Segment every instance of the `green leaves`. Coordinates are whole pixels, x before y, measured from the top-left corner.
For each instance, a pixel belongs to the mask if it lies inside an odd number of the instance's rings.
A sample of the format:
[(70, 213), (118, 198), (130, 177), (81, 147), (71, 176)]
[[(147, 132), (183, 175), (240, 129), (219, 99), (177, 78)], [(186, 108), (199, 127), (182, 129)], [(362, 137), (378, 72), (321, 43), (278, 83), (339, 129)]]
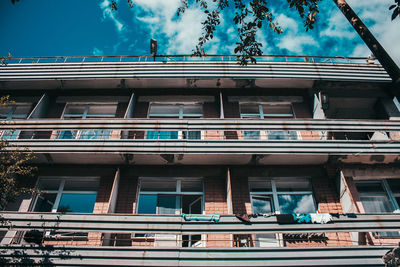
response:
[(395, 4), (391, 5), (389, 8), (389, 10), (392, 10), (393, 8), (393, 12), (391, 18), (392, 22), (396, 17), (400, 17), (400, 0), (395, 0)]

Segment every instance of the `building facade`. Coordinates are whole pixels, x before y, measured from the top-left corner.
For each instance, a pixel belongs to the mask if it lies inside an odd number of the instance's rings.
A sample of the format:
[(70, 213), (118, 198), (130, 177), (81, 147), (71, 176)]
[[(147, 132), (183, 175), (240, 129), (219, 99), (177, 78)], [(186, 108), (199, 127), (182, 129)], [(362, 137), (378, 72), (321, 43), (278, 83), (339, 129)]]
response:
[[(400, 161), (400, 104), (389, 91), (391, 79), (379, 63), (362, 58), (289, 57), (266, 57), (258, 59), (258, 63), (240, 67), (231, 57), (208, 57), (204, 58), (160, 57), (154, 62), (151, 57), (128, 57), (11, 58), (0, 69), (0, 88), (3, 95), (9, 95), (15, 102), (0, 108), (1, 136), (12, 144), (7, 150), (27, 148), (35, 152), (36, 177), (19, 178), (22, 185), (36, 189), (35, 194), (26, 194), (0, 214), (3, 219), (1, 239), (2, 261), (17, 262), (26, 259), (58, 265), (251, 266), (357, 265), (372, 266), (383, 264), (381, 257), (399, 243)], [(308, 222), (306, 215), (317, 217), (319, 221)], [(33, 242), (29, 235), (40, 235)], [(299, 217), (287, 221), (294, 214)]]

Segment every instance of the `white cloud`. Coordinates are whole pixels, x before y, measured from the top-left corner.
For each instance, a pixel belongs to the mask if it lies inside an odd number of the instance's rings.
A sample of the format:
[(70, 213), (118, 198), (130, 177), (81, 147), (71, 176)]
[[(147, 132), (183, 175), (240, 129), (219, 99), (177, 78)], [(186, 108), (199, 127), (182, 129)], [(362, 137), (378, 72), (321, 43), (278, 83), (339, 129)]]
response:
[(164, 34), (167, 38), (167, 47), (159, 47), (159, 52), (169, 54), (187, 54), (191, 53), (202, 33), (202, 28), (201, 21), (204, 20), (204, 14), (199, 8), (188, 8), (180, 17), (176, 18), (176, 13), (182, 1), (178, 0), (167, 0), (163, 1), (153, 0), (136, 0), (135, 5), (141, 8), (143, 12), (139, 13), (139, 16), (135, 18), (143, 23), (145, 23), (150, 30), (153, 37), (159, 36), (160, 38)]
[[(101, 9), (103, 12), (103, 19), (110, 19), (114, 24), (118, 32), (121, 33), (125, 30), (125, 27), (123, 23), (118, 19), (116, 17), (114, 13), (111, 9), (110, 6), (111, 2), (108, 0), (103, 0), (99, 5)], [(118, 0), (117, 2), (119, 2)]]
[[(395, 61), (400, 66), (400, 49), (398, 44), (398, 40), (400, 40), (400, 19), (396, 19), (393, 21), (391, 21), (391, 11), (387, 9), (394, 2), (391, 0), (369, 0), (367, 5), (366, 1), (352, 0), (348, 0), (348, 2), (358, 15), (363, 21), (389, 54)], [(360, 52), (360, 48), (356, 48), (353, 53), (355, 55)]]
[(96, 47), (93, 47), (92, 54), (95, 56), (100, 56), (104, 55), (104, 54), (103, 50), (100, 49)]
[[(342, 13), (337, 7), (334, 11), (328, 13), (328, 17), (327, 20), (328, 26), (320, 32), (320, 36), (324, 37), (337, 38), (342, 38), (351, 39), (355, 38), (357, 34), (352, 28), (347, 20)], [(320, 20), (319, 22), (316, 23), (320, 23)]]
[(277, 18), (277, 20), (283, 28), (284, 32), (279, 36), (274, 39), (279, 40), (276, 45), (281, 49), (286, 49), (293, 53), (300, 54), (309, 54), (309, 48), (314, 48), (320, 46), (311, 35), (303, 32), (303, 28), (300, 33), (298, 22), (291, 18), (281, 13)]

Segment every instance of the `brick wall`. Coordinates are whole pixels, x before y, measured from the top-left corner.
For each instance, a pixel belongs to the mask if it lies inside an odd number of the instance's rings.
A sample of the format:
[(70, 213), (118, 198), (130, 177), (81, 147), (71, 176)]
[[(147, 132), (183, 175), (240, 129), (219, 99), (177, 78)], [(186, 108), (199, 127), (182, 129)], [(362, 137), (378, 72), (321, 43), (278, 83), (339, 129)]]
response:
[(246, 177), (232, 177), (231, 179), (232, 191), (232, 199), (233, 213), (236, 214), (242, 214), (246, 213), (250, 214), (252, 212), (251, 209), (251, 205), (248, 184), (248, 178)]
[[(134, 214), (136, 210), (136, 200), (138, 181), (138, 177), (131, 177), (125, 174), (125, 170), (121, 170), (121, 174), (119, 184), (118, 194), (115, 213), (119, 213)], [(133, 245), (136, 246), (140, 245), (145, 246), (144, 242), (131, 242), (131, 234), (119, 234), (111, 236), (115, 239), (114, 245), (119, 246), (129, 246)]]
[[(149, 107), (149, 103), (147, 102), (136, 102), (134, 110), (133, 118), (147, 118), (148, 109)], [(128, 139), (144, 139), (145, 135), (145, 131), (129, 131)]]
[[(224, 177), (207, 177), (204, 179), (205, 211), (206, 214), (218, 214), (222, 215), (224, 214), (228, 214), (227, 203), (227, 196), (226, 192), (227, 188), (226, 185), (226, 181)], [(230, 247), (231, 245), (230, 239), (232, 235), (228, 234), (208, 234), (206, 246), (209, 247)]]

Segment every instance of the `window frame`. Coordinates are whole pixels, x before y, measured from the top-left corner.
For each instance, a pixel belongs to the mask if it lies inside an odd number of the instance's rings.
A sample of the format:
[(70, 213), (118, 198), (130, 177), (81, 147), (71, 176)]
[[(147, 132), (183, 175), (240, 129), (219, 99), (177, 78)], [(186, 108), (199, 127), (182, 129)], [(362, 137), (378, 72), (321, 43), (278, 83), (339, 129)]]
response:
[[(152, 119), (200, 119), (204, 118), (204, 110), (203, 103), (167, 103), (153, 102), (149, 102), (149, 105), (147, 114), (147, 118)], [(165, 139), (160, 138), (160, 135), (157, 135), (157, 138), (148, 138), (151, 140), (204, 140), (204, 131), (192, 131), (195, 132), (200, 132), (200, 139), (194, 139), (188, 138), (189, 134), (186, 134), (187, 137), (185, 139), (185, 132), (189, 133), (191, 131), (184, 131), (180, 130), (178, 131), (164, 131), (167, 132), (177, 132), (177, 138)], [(171, 114), (151, 114), (151, 110), (152, 106), (158, 106), (175, 106), (179, 107), (179, 112), (175, 114), (169, 113)], [(202, 114), (198, 113), (187, 115), (184, 114), (184, 106), (200, 106)], [(156, 131), (147, 130), (145, 139), (148, 139), (147, 132), (162, 132), (160, 131)]]
[[(289, 102), (271, 103), (258, 103), (241, 102), (239, 105), (240, 119), (270, 119), (291, 118), (295, 118), (295, 112), (294, 114), (293, 104)], [(263, 131), (256, 131), (252, 130), (250, 131), (242, 131), (243, 139), (248, 140), (280, 140), (278, 139), (269, 138), (272, 136), (272, 132), (284, 132), (283, 136), (286, 137), (281, 140), (300, 140), (298, 131), (277, 131), (275, 130), (271, 131), (267, 130)], [(263, 105), (270, 105), (272, 106), (285, 105), (290, 106), (291, 114), (274, 114), (264, 113)], [(243, 105), (253, 105), (258, 106), (258, 113), (251, 114), (242, 112)], [(246, 137), (248, 132), (258, 132), (258, 138), (250, 138)], [(292, 139), (290, 132), (295, 133)]]
[[(77, 180), (81, 181), (82, 179), (91, 180), (98, 180), (99, 183), (100, 181), (100, 177), (86, 177), (88, 176), (83, 177), (79, 177), (73, 176), (75, 177), (68, 177), (64, 178), (56, 177), (43, 177), (39, 178), (37, 182), (36, 187), (37, 188), (39, 193), (35, 196), (35, 199), (31, 209), (33, 211), (35, 208), (40, 194), (43, 193), (50, 193), (57, 194), (52, 208), (51, 213), (56, 213), (60, 203), (61, 198), (63, 194), (63, 193), (74, 194), (96, 194), (96, 198), (97, 198), (98, 190), (96, 191), (80, 190), (64, 190), (66, 180)], [(38, 187), (40, 183), (43, 180), (59, 180), (60, 182), (57, 190), (47, 190), (49, 189), (40, 190)]]
[[(6, 121), (13, 120), (22, 120), (27, 119), (32, 111), (32, 109), (33, 103), (26, 102), (22, 102), (20, 103), (10, 103), (5, 105), (5, 107), (10, 106), (11, 106), (11, 109), (3, 119), (1, 116), (0, 120), (8, 120)], [(1, 131), (0, 132), (0, 138), (7, 140), (14, 140), (19, 138), (20, 130), (3, 130)], [(25, 114), (25, 112), (24, 115), (19, 115), (16, 117), (14, 117), (14, 114), (18, 106), (25, 106), (29, 107), (29, 111)]]
[[(135, 214), (139, 214), (138, 213), (140, 202), (140, 195), (174, 195), (178, 196), (189, 195), (196, 195), (201, 196), (201, 204), (202, 214), (205, 214), (205, 199), (204, 188), (205, 190), (204, 181), (204, 177), (139, 177), (138, 181), (137, 194), (137, 203), (135, 209)], [(163, 179), (176, 179), (176, 184), (175, 191), (141, 191), (141, 185), (143, 180), (150, 180), (152, 179), (157, 181)], [(186, 192), (182, 191), (182, 181), (188, 179), (199, 179), (202, 183), (202, 192), (196, 191), (190, 191)], [(182, 203), (179, 204), (179, 209), (175, 207), (175, 215), (180, 215), (182, 212)], [(156, 206), (156, 215), (160, 215), (158, 212), (158, 206)], [(176, 202), (176, 206), (178, 206), (177, 204)]]
[[(318, 208), (314, 195), (311, 181), (311, 177), (260, 177), (248, 177), (248, 183), (250, 199), (252, 209), (253, 211), (253, 196), (262, 196), (271, 198), (272, 202), (272, 208), (273, 208), (272, 212), (279, 214), (281, 211), (279, 206), (279, 202), (278, 195), (311, 195), (313, 200), (314, 208), (317, 212)], [(300, 191), (278, 191), (276, 185), (276, 181), (286, 179), (298, 179), (301, 178), (306, 179), (310, 181), (311, 186), (310, 190)], [(267, 185), (267, 181), (271, 181), (271, 191), (262, 191), (252, 192), (250, 187), (251, 179), (256, 179), (265, 180)]]
[[(75, 120), (82, 119), (80, 120), (93, 119), (112, 119), (116, 117), (116, 113), (118, 108), (118, 102), (67, 102), (64, 107), (61, 117), (61, 119), (66, 120)], [(69, 131), (72, 135), (75, 134), (74, 138), (64, 138), (67, 140), (75, 140), (80, 139), (85, 140), (98, 139), (102, 140), (109, 139), (113, 130), (62, 130), (57, 132), (57, 139), (64, 139), (63, 137), (64, 133)], [(101, 106), (103, 105), (111, 105), (115, 106), (115, 113), (113, 114), (91, 115), (88, 115), (90, 107), (97, 106)], [(83, 112), (79, 115), (66, 114), (69, 105), (72, 106), (74, 105), (79, 106), (84, 106)], [(102, 138), (80, 138), (83, 136), (82, 133), (87, 132), (94, 132), (91, 136), (94, 137), (100, 136)]]
[[(393, 209), (391, 213), (392, 213), (397, 210), (400, 210), (400, 207), (396, 199), (395, 199), (397, 195), (400, 197), (400, 193), (393, 193), (387, 180), (389, 179), (373, 179), (371, 180), (357, 180), (355, 181), (357, 192), (360, 197), (364, 194), (367, 195), (367, 193), (361, 193), (358, 191), (357, 184), (376, 182), (377, 182), (381, 184), (384, 192), (388, 198), (389, 201), (392, 208)], [(400, 178), (389, 178), (391, 179), (395, 179), (400, 180)], [(364, 209), (365, 211), (364, 205), (361, 200), (361, 205), (362, 203)]]

